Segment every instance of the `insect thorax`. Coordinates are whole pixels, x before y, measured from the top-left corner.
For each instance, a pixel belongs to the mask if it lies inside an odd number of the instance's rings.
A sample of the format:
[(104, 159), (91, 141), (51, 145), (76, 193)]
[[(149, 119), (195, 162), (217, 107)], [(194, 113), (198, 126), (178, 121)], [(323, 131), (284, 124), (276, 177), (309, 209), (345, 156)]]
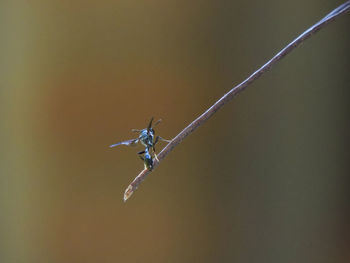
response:
[(151, 129), (149, 134), (148, 135), (147, 129), (143, 129), (140, 133), (139, 138), (140, 142), (146, 147), (152, 146), (153, 144), (153, 139), (154, 135), (152, 134), (154, 134), (153, 129)]

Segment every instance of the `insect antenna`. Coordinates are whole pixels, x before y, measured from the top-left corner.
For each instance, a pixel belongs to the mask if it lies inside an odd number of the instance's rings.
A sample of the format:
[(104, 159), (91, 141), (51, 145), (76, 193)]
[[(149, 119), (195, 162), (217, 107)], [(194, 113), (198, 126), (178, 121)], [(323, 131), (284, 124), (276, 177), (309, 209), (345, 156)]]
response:
[(159, 124), (162, 120), (163, 119), (159, 119), (158, 122), (157, 120), (153, 126), (154, 127)]
[(152, 127), (152, 123), (154, 118), (152, 117), (147, 128), (147, 133), (149, 136), (151, 128)]

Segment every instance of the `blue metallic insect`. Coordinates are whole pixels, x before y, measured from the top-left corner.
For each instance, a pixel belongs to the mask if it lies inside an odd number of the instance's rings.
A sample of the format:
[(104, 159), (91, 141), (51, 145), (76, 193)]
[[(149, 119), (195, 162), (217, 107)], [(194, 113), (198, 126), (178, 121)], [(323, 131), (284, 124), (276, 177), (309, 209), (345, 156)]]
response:
[(141, 129), (142, 130), (136, 129), (132, 129), (133, 132), (138, 132), (139, 134), (138, 138), (133, 139), (119, 142), (115, 144), (110, 145), (109, 147), (115, 147), (120, 145), (135, 146), (139, 141), (144, 147), (145, 145), (145, 150), (141, 152), (139, 152), (140, 155), (143, 154), (145, 155), (139, 157), (144, 161), (145, 167), (146, 167), (151, 170), (153, 167), (153, 159), (152, 154), (154, 155), (155, 159), (159, 160), (155, 152), (155, 146), (159, 140), (167, 142), (170, 142), (170, 140), (163, 139), (162, 137), (158, 136), (155, 137), (155, 132), (153, 128), (154, 127), (161, 122), (160, 118), (152, 127), (153, 117), (152, 117), (147, 128)]

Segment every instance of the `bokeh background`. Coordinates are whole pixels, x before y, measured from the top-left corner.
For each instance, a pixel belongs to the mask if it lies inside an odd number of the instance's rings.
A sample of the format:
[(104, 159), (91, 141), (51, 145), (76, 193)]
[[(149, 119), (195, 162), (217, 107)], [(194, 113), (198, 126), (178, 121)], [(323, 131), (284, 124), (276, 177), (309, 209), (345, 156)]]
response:
[(343, 1), (276, 1), (212, 1), (158, 1), (18, 1), (1, 1), (1, 112), (0, 259), (2, 263), (53, 262), (349, 262), (349, 209), (349, 76), (350, 16), (345, 15), (310, 39), (215, 115), (204, 125), (180, 144), (144, 182), (127, 203), (121, 201), (125, 189), (144, 166), (135, 153), (143, 147), (109, 149), (108, 145), (135, 136), (129, 129), (145, 127), (152, 116), (164, 119), (155, 131), (165, 138), (172, 138), (226, 92), (249, 75), (300, 33), (338, 6)]

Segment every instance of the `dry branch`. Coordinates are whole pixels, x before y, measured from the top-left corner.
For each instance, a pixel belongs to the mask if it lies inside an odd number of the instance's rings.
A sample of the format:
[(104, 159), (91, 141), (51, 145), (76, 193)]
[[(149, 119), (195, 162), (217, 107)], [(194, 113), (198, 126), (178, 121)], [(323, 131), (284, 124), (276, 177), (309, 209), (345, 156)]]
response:
[[(350, 1), (348, 1), (338, 7), (304, 32), (291, 42), (260, 68), (252, 74), (244, 81), (233, 88), (215, 103), (206, 111), (184, 129), (167, 145), (163, 149), (158, 155), (159, 162), (155, 160), (153, 169), (157, 167), (162, 160), (185, 138), (211, 117), (216, 112), (223, 106), (239, 93), (248, 87), (253, 82), (261, 76), (275, 64), (283, 58), (307, 39), (333, 21), (338, 17), (350, 10)], [(141, 183), (151, 171), (144, 169), (133, 181), (126, 190), (124, 194), (124, 201), (126, 201), (134, 192)]]

